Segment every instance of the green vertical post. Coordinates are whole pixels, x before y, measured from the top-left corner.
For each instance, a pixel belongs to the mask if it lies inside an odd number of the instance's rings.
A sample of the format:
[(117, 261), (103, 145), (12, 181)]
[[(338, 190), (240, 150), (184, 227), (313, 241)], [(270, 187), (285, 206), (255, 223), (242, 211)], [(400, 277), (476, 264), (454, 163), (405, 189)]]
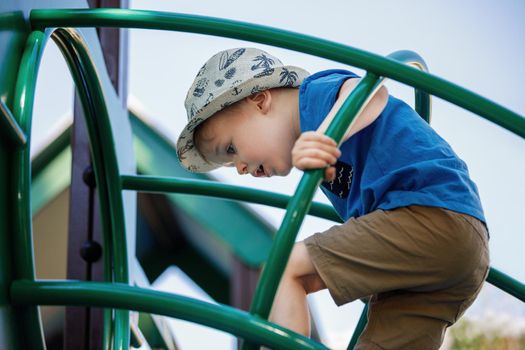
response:
[[(30, 132), (31, 128), (32, 114), (37, 75), (43, 48), (46, 42), (46, 35), (40, 31), (34, 31), (27, 39), (22, 59), (15, 89), (14, 108), (13, 113), (15, 118), (22, 130), (28, 137), (24, 147), (14, 151), (12, 174), (12, 178), (15, 182), (12, 187), (15, 192), (11, 197), (15, 199), (14, 208), (13, 247), (15, 277), (19, 279), (34, 280), (35, 276), (33, 249), (31, 205), (31, 191)], [(45, 349), (45, 345), (39, 311), (37, 307), (31, 306), (25, 306), (19, 314), (20, 322), (24, 330), (26, 345), (32, 349)]]

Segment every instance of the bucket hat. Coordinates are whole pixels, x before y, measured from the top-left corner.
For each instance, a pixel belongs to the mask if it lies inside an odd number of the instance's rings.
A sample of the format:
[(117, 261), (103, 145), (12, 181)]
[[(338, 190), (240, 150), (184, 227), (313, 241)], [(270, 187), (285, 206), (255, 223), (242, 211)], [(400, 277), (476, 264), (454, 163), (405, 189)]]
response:
[(185, 107), (187, 112), (188, 122), (182, 131), (177, 141), (177, 155), (182, 166), (193, 172), (206, 172), (220, 167), (220, 165), (206, 161), (195, 147), (193, 138), (195, 128), (219, 111), (255, 93), (273, 88), (284, 87), (296, 88), (300, 86), (302, 82), (309, 74), (306, 70), (298, 67), (285, 65), (276, 57), (262, 50), (254, 48), (234, 48), (219, 52), (210, 58), (202, 67), (197, 74), (195, 79), (188, 91), (185, 101)]

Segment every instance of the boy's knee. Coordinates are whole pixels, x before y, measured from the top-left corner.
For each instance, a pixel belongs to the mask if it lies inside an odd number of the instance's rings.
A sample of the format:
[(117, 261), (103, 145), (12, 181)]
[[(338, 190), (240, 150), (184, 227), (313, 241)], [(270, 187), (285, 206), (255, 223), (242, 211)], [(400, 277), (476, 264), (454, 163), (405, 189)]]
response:
[(301, 285), (307, 294), (326, 288), (326, 286), (318, 274), (311, 260), (304, 242), (298, 242), (293, 247), (283, 278), (290, 280)]
[(300, 277), (305, 274), (306, 269), (306, 265), (310, 262), (307, 250), (303, 242), (297, 242), (294, 246), (292, 250), (284, 273), (287, 277), (292, 278), (296, 278)]

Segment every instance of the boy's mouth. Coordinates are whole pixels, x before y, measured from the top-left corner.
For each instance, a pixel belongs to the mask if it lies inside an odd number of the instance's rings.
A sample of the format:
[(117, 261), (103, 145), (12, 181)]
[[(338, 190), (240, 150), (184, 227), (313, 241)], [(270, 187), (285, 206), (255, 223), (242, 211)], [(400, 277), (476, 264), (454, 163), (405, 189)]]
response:
[(270, 177), (271, 175), (266, 172), (263, 165), (261, 164), (253, 173), (252, 175), (255, 177)]

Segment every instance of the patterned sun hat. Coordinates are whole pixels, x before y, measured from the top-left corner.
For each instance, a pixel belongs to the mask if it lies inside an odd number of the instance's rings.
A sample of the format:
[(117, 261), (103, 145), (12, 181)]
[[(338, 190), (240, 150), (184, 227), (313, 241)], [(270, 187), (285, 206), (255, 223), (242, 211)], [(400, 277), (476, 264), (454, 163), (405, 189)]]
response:
[(202, 66), (188, 91), (185, 101), (185, 106), (188, 118), (188, 123), (180, 134), (177, 143), (177, 155), (181, 164), (191, 172), (205, 172), (215, 169), (221, 166), (206, 161), (195, 147), (193, 138), (195, 128), (217, 112), (255, 93), (277, 87), (288, 87), (295, 88), (300, 86), (309, 73), (303, 69), (293, 66), (286, 66), (277, 58), (260, 49), (252, 48), (235, 48), (219, 52), (213, 56)]

